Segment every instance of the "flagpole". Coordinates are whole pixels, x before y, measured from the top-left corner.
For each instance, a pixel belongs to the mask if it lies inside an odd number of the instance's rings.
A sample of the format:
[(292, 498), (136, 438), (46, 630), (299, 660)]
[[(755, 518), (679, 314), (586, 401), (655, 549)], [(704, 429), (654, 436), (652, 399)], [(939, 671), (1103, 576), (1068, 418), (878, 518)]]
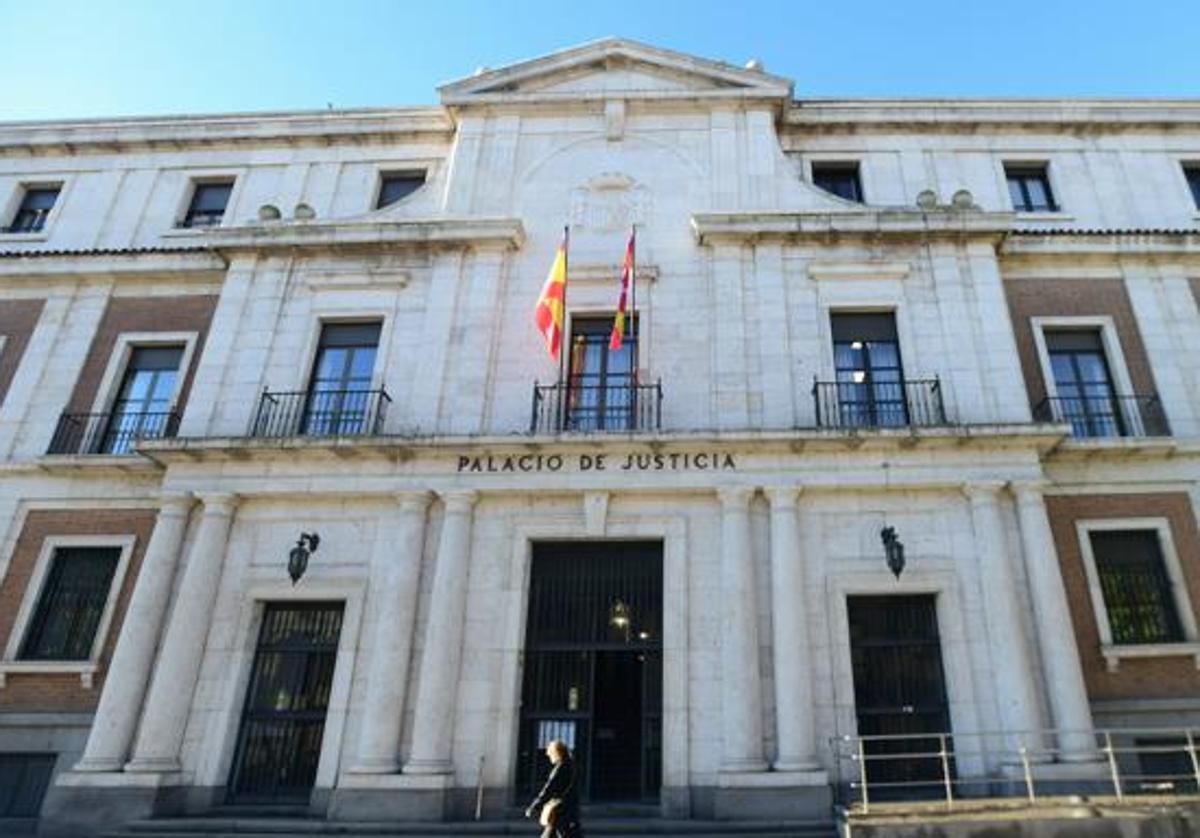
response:
[(631, 332), (634, 338), (633, 350), (631, 354), (631, 384), (636, 388), (638, 373), (638, 356), (640, 352), (640, 326), (636, 303), (636, 224), (631, 224), (631, 237), (632, 247), (630, 273), (630, 282)]
[(565, 393), (567, 382), (567, 344), (569, 343), (567, 298), (569, 282), (569, 224), (563, 224), (563, 236), (564, 276), (562, 298), (563, 318), (559, 349), (560, 353), (560, 375), (559, 382), (561, 391), (559, 395), (560, 400), (565, 404)]

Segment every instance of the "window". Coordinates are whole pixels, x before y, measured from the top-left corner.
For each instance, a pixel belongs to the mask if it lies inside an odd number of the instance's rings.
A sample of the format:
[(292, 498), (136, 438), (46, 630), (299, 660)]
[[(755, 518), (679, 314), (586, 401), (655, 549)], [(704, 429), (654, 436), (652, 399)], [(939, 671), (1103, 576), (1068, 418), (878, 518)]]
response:
[(107, 605), (111, 584), (122, 553), (122, 547), (56, 547), (33, 613), (25, 633), (18, 656), (22, 661), (87, 661), (91, 656), (97, 630)]
[(1113, 644), (1152, 644), (1182, 642), (1184, 637), (1172, 585), (1164, 560), (1157, 530), (1110, 530), (1089, 532), (1092, 555)]
[(1200, 163), (1184, 165), (1184, 173), (1188, 183), (1194, 203), (1197, 209), (1200, 209)]
[(1055, 201), (1050, 185), (1047, 166), (1043, 164), (1005, 164), (1004, 168), (1007, 179), (1012, 206), (1017, 212), (1055, 212), (1059, 209)]
[(28, 187), (24, 190), (21, 201), (7, 231), (13, 233), (34, 233), (42, 230), (60, 192), (60, 186), (48, 186), (44, 187)]
[(45, 794), (49, 786), (56, 760), (56, 753), (0, 753), (0, 819), (9, 818), (33, 819), (38, 817)]
[(233, 186), (234, 180), (206, 181), (195, 183), (189, 206), (180, 226), (189, 228), (196, 227), (209, 227), (219, 225), (225, 212)]
[(1125, 435), (1125, 425), (1119, 406), (1099, 329), (1070, 329), (1045, 332), (1045, 342), (1057, 394), (1051, 401), (1052, 408), (1051, 415), (1057, 421), (1070, 422), (1075, 437), (1108, 437)]
[(368, 421), (378, 408), (371, 385), (381, 328), (380, 322), (366, 323), (323, 324), (305, 406), (301, 433), (312, 435), (354, 435), (368, 430)]
[(173, 398), (175, 394), (184, 347), (180, 346), (133, 347), (105, 432), (100, 440), (99, 450), (103, 453), (127, 453), (136, 440), (144, 438), (161, 438), (174, 432)]
[(856, 427), (902, 426), (909, 423), (903, 372), (894, 313), (836, 313), (831, 316), (838, 411), (838, 419), (843, 426)]
[(636, 416), (635, 393), (636, 374), (632, 367), (638, 332), (638, 319), (632, 316), (627, 334), (619, 350), (612, 350), (609, 344), (613, 326), (613, 315), (594, 317), (572, 317), (567, 388), (566, 430), (589, 431), (633, 428)]
[(849, 201), (862, 202), (863, 199), (858, 162), (812, 162), (812, 181), (815, 186)]
[(376, 205), (377, 209), (391, 205), (413, 193), (425, 184), (425, 173), (421, 171), (384, 173), (381, 178), (380, 188)]

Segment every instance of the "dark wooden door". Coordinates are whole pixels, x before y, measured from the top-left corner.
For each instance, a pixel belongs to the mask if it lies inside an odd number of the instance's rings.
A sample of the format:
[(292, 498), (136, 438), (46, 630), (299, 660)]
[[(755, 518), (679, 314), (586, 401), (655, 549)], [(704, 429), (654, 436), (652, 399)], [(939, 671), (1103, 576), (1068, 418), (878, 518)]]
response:
[(307, 803), (316, 776), (335, 663), (343, 610), (342, 603), (267, 604), (251, 675), (229, 787), (232, 803)]

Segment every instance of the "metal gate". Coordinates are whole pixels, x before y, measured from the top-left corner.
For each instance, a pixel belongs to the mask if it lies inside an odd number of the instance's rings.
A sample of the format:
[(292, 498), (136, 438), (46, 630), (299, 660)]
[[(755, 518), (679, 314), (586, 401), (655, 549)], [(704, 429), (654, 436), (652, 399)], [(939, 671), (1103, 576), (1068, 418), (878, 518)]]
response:
[(267, 604), (246, 696), (242, 722), (229, 785), (231, 803), (307, 803), (316, 776), (344, 608), (341, 603)]
[(921, 737), (923, 733), (944, 734), (950, 731), (950, 724), (934, 595), (910, 596), (849, 596), (848, 606), (856, 714), (859, 736), (896, 736), (905, 738), (868, 740), (867, 778), (874, 796), (911, 797), (935, 789), (927, 782), (942, 777), (941, 742), (937, 736)]
[(656, 800), (661, 786), (662, 649), (662, 547), (660, 542), (559, 542), (534, 545), (530, 586), (516, 788), (522, 796), (533, 792), (549, 771), (543, 748), (552, 739), (562, 739), (573, 749), (580, 774), (580, 791), (584, 800)]

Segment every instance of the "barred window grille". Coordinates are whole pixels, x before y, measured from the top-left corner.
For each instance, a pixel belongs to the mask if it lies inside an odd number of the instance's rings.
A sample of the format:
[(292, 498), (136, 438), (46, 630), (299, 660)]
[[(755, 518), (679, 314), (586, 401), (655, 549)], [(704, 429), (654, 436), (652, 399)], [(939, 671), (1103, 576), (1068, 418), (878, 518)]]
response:
[(120, 547), (70, 547), (56, 549), (33, 615), (19, 653), (20, 660), (85, 661), (90, 658), (97, 630), (107, 602), (112, 581), (121, 553)]
[(1165, 567), (1157, 532), (1153, 530), (1090, 532), (1092, 549), (1113, 641), (1117, 644), (1142, 644), (1180, 642), (1184, 639), (1171, 582)]
[(0, 753), (0, 818), (36, 818), (40, 811), (43, 799), (50, 783), (56, 758), (55, 753)]

